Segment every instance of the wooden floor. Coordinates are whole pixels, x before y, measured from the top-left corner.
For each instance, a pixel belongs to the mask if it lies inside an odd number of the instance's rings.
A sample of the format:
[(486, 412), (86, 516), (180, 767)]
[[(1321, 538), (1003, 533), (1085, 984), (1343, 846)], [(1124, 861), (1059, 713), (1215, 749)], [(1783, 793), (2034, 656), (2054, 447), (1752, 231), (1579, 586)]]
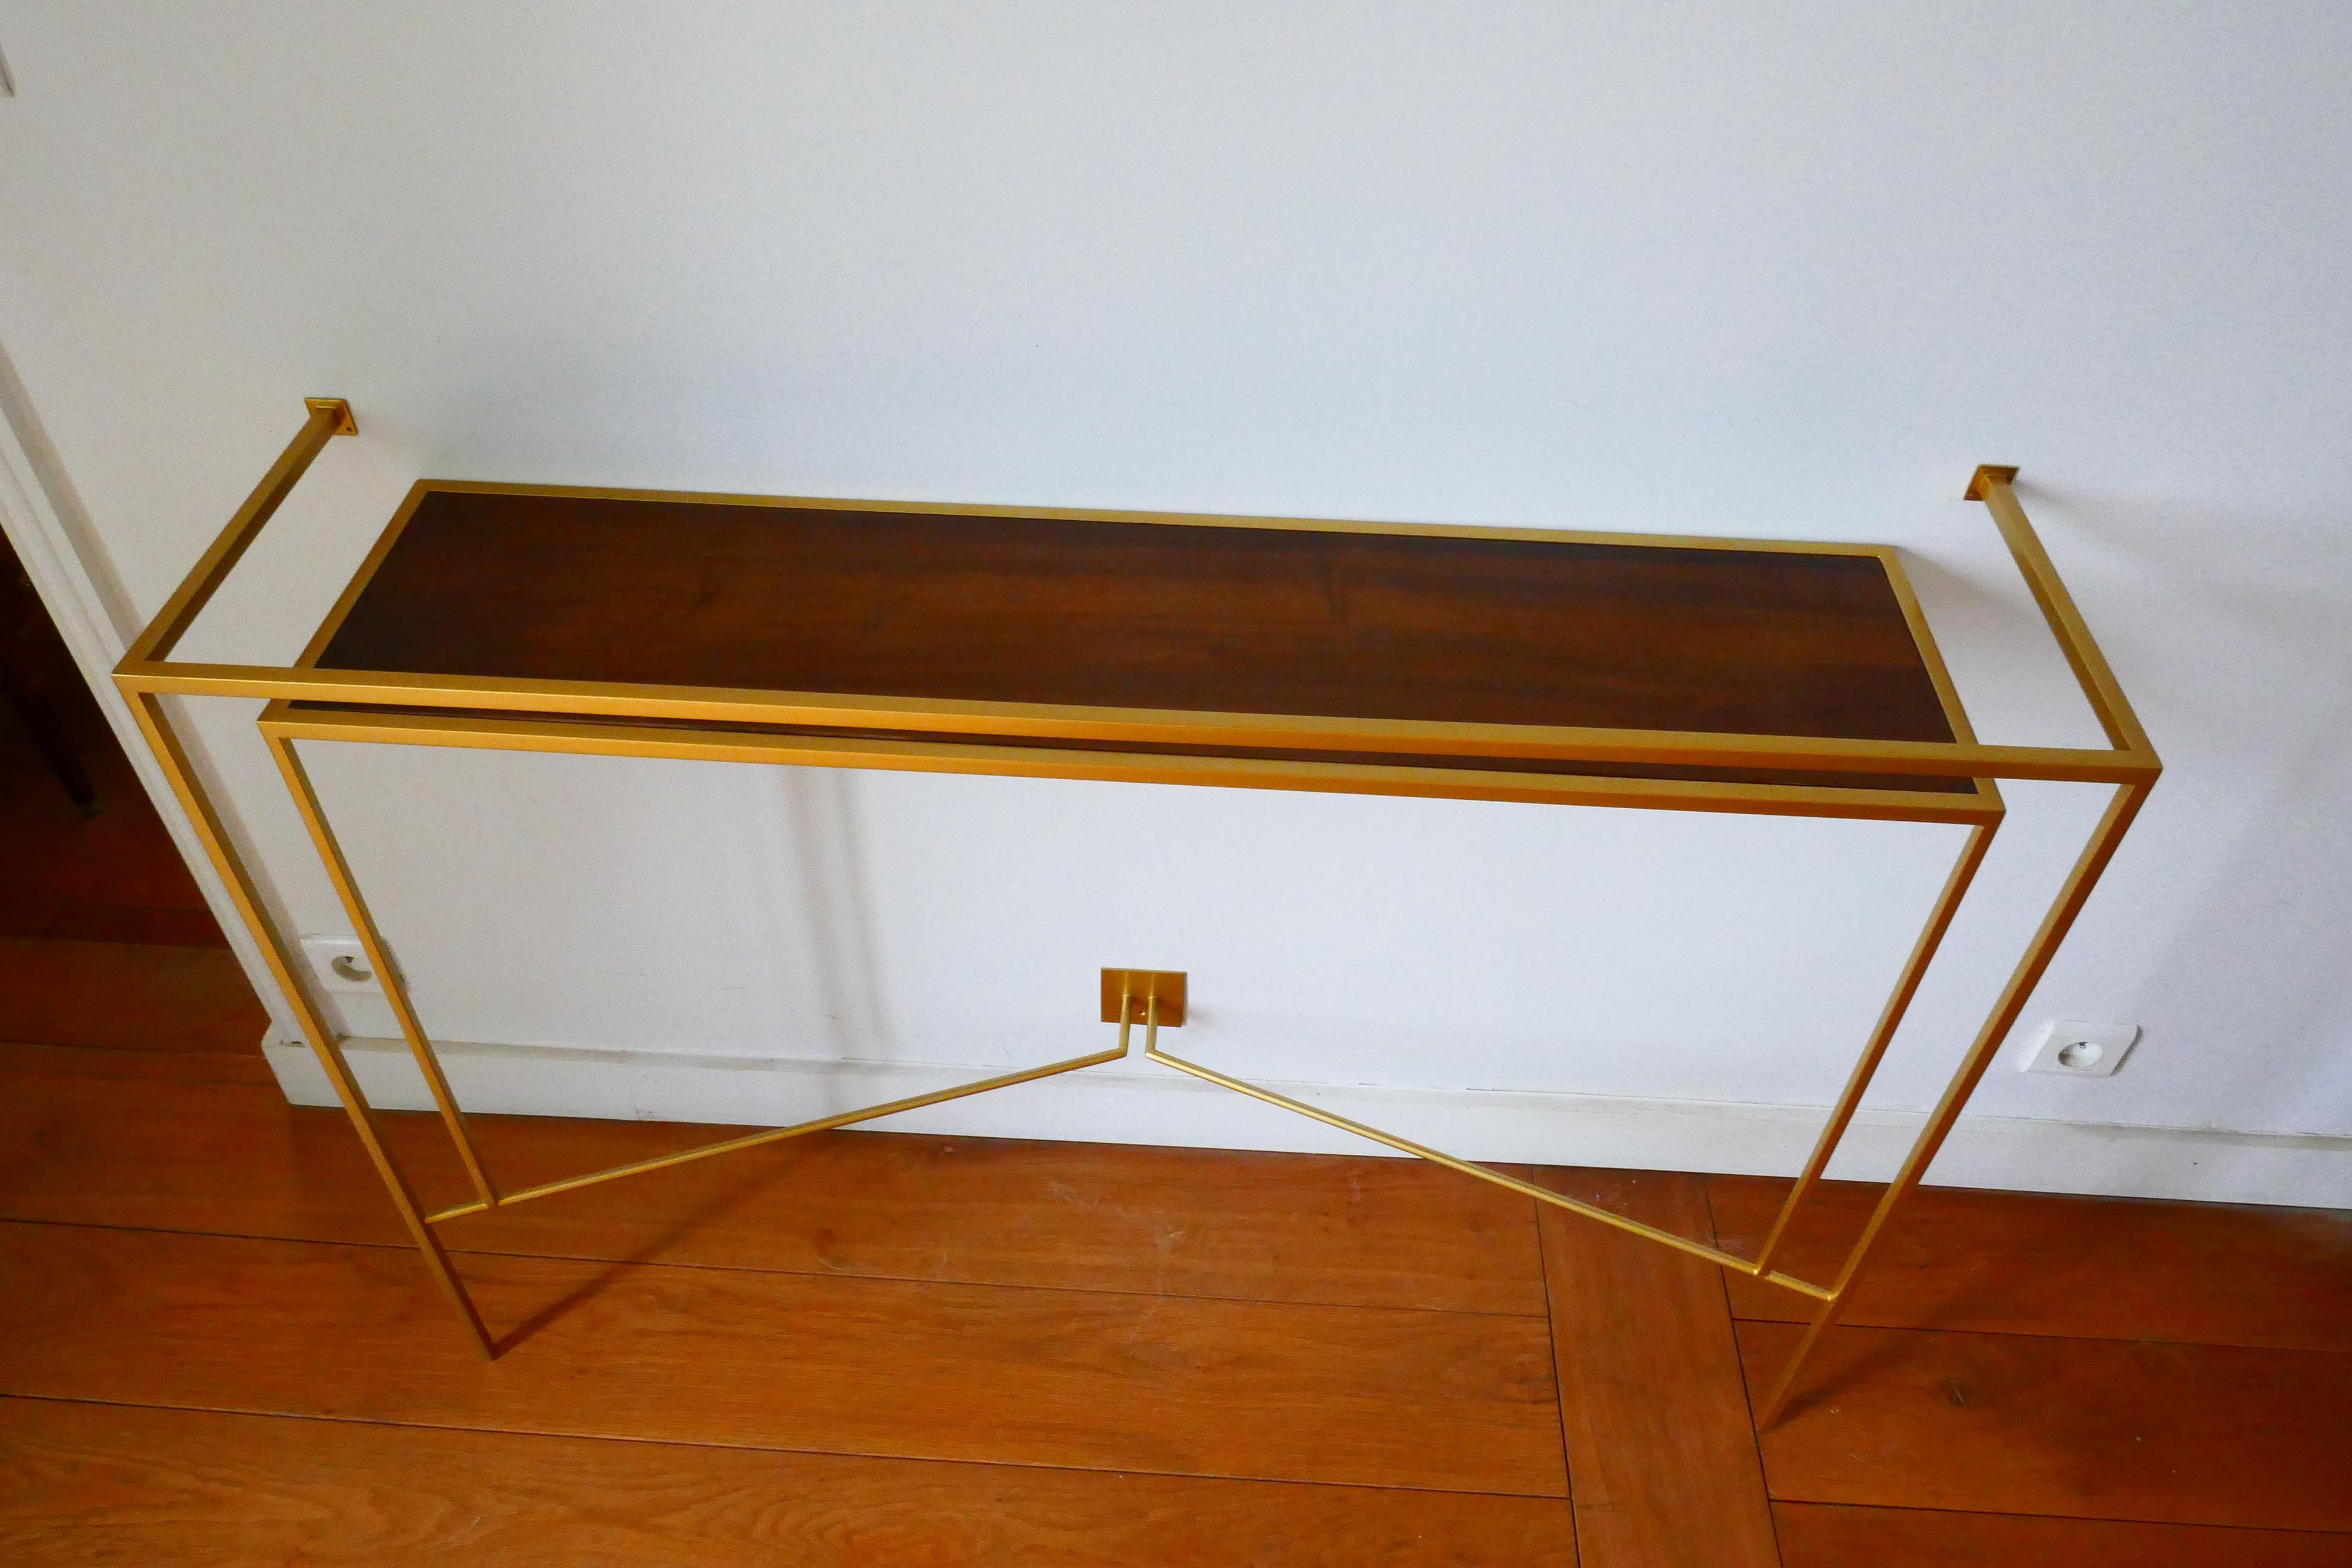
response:
[[(0, 952), (0, 1563), (922, 1564), (1853, 1565), (1993, 1563), (2164, 1568), (2352, 1563), (2352, 1215), (1934, 1191), (1923, 1196), (1782, 1426), (1759, 1439), (1748, 1410), (1797, 1333), (1791, 1297), (1420, 1163), (835, 1133), (456, 1223), (447, 1234), (505, 1352), (495, 1365), (474, 1357), (428, 1286), (340, 1114), (285, 1106), (254, 1048), (262, 1016), (202, 930), (115, 913), (48, 860)], [(1554, 1168), (1535, 1178), (1695, 1236), (1752, 1247), (1780, 1183)], [(499, 1173), (524, 1183), (699, 1141), (708, 1128), (488, 1118), (485, 1142)], [(432, 1201), (458, 1196), (459, 1173), (431, 1122), (401, 1116), (394, 1135)], [(1823, 1198), (1794, 1261), (1810, 1273), (1858, 1226), (1869, 1192), (1839, 1187)]]

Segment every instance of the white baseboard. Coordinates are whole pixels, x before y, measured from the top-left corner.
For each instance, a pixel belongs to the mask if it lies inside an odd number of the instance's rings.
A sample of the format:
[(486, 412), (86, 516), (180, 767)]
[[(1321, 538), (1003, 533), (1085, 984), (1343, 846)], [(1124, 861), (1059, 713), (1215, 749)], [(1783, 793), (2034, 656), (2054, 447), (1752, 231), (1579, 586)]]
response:
[[(1468, 1158), (1487, 1161), (1789, 1175), (1800, 1169), (1823, 1118), (1822, 1108), (1611, 1098), (1559, 1093), (1417, 1089), (1272, 1082), (1280, 1093)], [(470, 1111), (779, 1126), (930, 1091), (1007, 1069), (448, 1044), (439, 1053), (457, 1096)], [(1937, 1184), (2304, 1206), (2352, 1207), (2352, 1138), (2249, 1134), (1990, 1117), (1963, 1117), (1931, 1172)], [(866, 1123), (877, 1131), (1316, 1152), (1386, 1153), (1381, 1147), (1137, 1058)], [(1925, 1118), (1917, 1112), (1865, 1110), (1859, 1114), (1831, 1174), (1874, 1181), (1890, 1177)], [(402, 1042), (355, 1038), (345, 1048), (367, 1095), (381, 1109), (430, 1110), (430, 1098)], [(332, 1089), (307, 1047), (269, 1039), (264, 1048), (289, 1098), (300, 1104), (333, 1105)]]

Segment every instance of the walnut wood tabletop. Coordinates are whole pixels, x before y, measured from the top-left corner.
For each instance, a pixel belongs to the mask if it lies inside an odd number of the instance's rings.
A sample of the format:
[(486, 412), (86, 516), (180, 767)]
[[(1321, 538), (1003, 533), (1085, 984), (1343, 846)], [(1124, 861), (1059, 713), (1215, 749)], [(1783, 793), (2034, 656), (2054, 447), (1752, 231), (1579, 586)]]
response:
[[(878, 732), (940, 738), (921, 718), (921, 705), (1295, 716), (1391, 723), (1538, 726), (1918, 742), (1954, 741), (1956, 711), (1885, 548), (1094, 514), (1045, 514), (643, 493), (598, 493), (428, 482), (420, 484), (313, 647), (320, 669), (861, 697), (909, 710)], [(1826, 786), (1969, 795), (1969, 780), (1444, 755), (1120, 743), (1122, 751)], [(1039, 730), (997, 735), (965, 721), (952, 739), (1039, 745)]]

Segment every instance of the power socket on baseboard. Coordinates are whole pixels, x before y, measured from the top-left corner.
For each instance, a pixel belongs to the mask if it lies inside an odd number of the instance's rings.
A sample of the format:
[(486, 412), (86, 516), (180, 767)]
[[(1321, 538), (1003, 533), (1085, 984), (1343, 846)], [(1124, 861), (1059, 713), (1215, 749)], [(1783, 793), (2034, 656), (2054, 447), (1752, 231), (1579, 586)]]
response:
[(362, 945), (354, 938), (319, 936), (301, 937), (299, 945), (313, 977), (327, 993), (341, 994), (378, 994), (382, 989)]
[(2081, 1078), (2111, 1076), (2116, 1072), (2138, 1038), (2140, 1031), (2137, 1025), (2063, 1020), (2052, 1020), (2021, 1066), (2021, 1070)]

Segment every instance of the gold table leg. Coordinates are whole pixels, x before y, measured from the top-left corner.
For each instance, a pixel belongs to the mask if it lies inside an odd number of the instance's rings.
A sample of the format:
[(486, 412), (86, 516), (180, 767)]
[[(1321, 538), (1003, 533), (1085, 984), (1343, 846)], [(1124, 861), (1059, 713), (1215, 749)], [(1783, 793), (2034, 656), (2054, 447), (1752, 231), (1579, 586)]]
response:
[(1783, 1204), (1755, 1261), (1759, 1273), (1768, 1273), (1803, 1203), (1818, 1183), (1846, 1130), (1990, 845), (1997, 823), (1972, 827), (1871, 1036), (1797, 1181)]
[(272, 975), (291, 1005), (309, 1044), (323, 1068), (436, 1284), (452, 1306), (476, 1348), (486, 1357), (495, 1357), (495, 1346), (473, 1303), (383, 1139), (382, 1129), (285, 940), (266, 911), (257, 889), (229, 844), (225, 828), (156, 694), (131, 693), (131, 709), (210, 859), (226, 882), (239, 916), (257, 940)]
[(1759, 1430), (1769, 1430), (1781, 1415), (1805, 1361), (1838, 1318), (1856, 1278), (1895, 1212), (1920, 1183), (1968, 1100), (2006, 1038), (2113, 855), (2148, 792), (2145, 784), (2120, 785), (1925, 1127), (1877, 1205), (1832, 1286), (1830, 1299), (1813, 1319), (1758, 1415)]
[[(475, 1185), (476, 1199), (436, 1212), (425, 1212), (383, 1142), (375, 1115), (349, 1069), (341, 1045), (296, 975), (298, 969), (281, 936), (261, 912), (221, 839), (207, 836), (207, 849), (240, 889), (239, 912), (262, 939), (277, 979), (297, 1001), (304, 1026), (435, 1277), (487, 1356), (498, 1353), (432, 1227), (467, 1215), (504, 1208), (608, 1182), (1003, 1089), (1118, 1059), (1129, 1052), (1129, 1025), (1122, 1021), (1116, 1045), (1083, 1055), (786, 1126), (769, 1129), (504, 1194), (499, 1192), (473, 1145), (466, 1121), (408, 994), (404, 976), (393, 960), (287, 729), (282, 700), (265, 711), (259, 727), (379, 980)], [(165, 763), (184, 802), (219, 833), (175, 740)], [(1148, 1037), (1156, 1040), (1158, 994), (1152, 992)], [(163, 729), (150, 728), (149, 740), (164, 754)], [(153, 705), (159, 700), (142, 693), (139, 701)]]
[(281, 773), (324, 867), (387, 999), (483, 1207), (498, 1206), (499, 1196), (472, 1141), (466, 1120), (410, 1002), (404, 979), (399, 973), (320, 806), (316, 791), (290, 740), (265, 729), (264, 739)]

